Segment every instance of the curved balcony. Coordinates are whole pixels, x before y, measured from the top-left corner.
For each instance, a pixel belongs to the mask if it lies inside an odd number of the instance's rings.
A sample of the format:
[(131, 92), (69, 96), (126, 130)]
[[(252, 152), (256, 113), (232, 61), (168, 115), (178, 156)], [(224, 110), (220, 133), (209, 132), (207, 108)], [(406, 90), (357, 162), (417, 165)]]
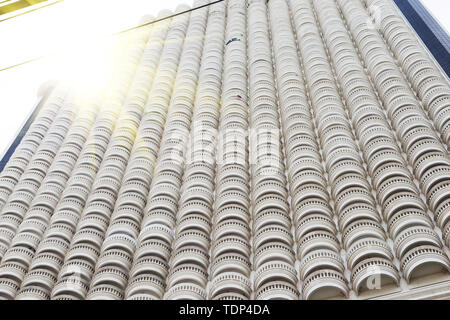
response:
[(333, 269), (323, 269), (310, 273), (303, 281), (303, 287), (302, 291), (303, 299), (307, 300), (324, 299), (331, 298), (339, 296), (347, 297), (349, 290), (345, 279), (341, 273)]

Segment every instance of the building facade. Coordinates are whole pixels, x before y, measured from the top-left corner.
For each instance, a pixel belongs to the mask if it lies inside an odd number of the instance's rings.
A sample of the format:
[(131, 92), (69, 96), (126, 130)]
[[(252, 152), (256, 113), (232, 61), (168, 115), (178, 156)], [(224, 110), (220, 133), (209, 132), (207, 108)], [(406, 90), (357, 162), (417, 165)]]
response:
[[(139, 28), (120, 43), (113, 77), (99, 90), (79, 90), (62, 82), (54, 87), (0, 174), (0, 299), (422, 299), (450, 299), (450, 85), (447, 77), (392, 0), (227, 0)], [(195, 0), (194, 7), (208, 3), (204, 0)], [(178, 13), (188, 9), (180, 5)]]

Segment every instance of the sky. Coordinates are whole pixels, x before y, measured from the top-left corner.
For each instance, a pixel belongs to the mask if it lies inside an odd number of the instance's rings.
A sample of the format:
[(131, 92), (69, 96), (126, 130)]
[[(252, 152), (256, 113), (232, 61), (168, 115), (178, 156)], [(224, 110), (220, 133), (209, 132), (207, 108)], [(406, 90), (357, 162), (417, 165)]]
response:
[(450, 1), (448, 0), (421, 0), (422, 3), (439, 23), (442, 25), (447, 32), (447, 34), (450, 30)]
[[(37, 91), (41, 84), (51, 79), (63, 79), (69, 75), (75, 79), (88, 79), (93, 82), (102, 80), (107, 68), (108, 54), (113, 44), (114, 38), (98, 41), (102, 35), (110, 34), (139, 24), (139, 18), (146, 14), (157, 15), (160, 10), (167, 9), (174, 10), (180, 4), (192, 5), (193, 0), (166, 0), (162, 1), (150, 0), (66, 0), (62, 2), (0, 23), (0, 38), (2, 42), (0, 53), (0, 69), (26, 60), (56, 52), (63, 51), (63, 54), (53, 55), (47, 58), (5, 71), (0, 72), (0, 104), (3, 112), (0, 118), (0, 157), (4, 154), (34, 108), (37, 101)], [(422, 0), (422, 2), (447, 31), (450, 30), (450, 0)]]

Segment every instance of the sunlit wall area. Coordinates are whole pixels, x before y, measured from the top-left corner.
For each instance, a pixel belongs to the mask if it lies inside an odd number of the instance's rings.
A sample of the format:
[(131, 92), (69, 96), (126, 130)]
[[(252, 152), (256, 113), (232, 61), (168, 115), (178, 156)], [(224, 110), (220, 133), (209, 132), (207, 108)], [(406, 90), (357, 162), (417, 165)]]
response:
[(36, 104), (38, 90), (41, 84), (51, 79), (71, 81), (85, 86), (100, 85), (111, 74), (121, 41), (134, 32), (128, 32), (119, 36), (110, 35), (139, 25), (141, 18), (147, 14), (157, 15), (160, 10), (167, 9), (174, 11), (182, 2), (191, 5), (191, 1), (179, 0), (154, 1), (142, 0), (119, 0), (115, 1), (99, 0), (65, 0), (25, 14), (0, 22), (0, 70), (31, 60), (35, 60), (0, 72), (0, 104), (3, 110), (8, 110), (7, 116), (0, 117), (0, 155), (7, 149)]

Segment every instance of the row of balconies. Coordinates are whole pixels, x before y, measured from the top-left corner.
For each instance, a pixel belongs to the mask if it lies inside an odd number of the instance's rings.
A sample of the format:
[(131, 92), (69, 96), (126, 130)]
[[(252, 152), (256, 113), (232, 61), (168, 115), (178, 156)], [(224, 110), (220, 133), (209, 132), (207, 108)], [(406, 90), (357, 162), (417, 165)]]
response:
[[(359, 0), (295, 0), (247, 1), (231, 0), (145, 27), (133, 34), (114, 80), (107, 86), (103, 100), (89, 95), (86, 103), (75, 101), (75, 95), (62, 86), (50, 97), (0, 177), (0, 295), (5, 298), (33, 299), (281, 299), (345, 297), (371, 288), (369, 282), (375, 275), (394, 284), (410, 280), (429, 264), (450, 270), (448, 258), (443, 243), (450, 241), (449, 161), (446, 146), (449, 142), (448, 84), (394, 8), (386, 0), (366, 0), (367, 10)], [(372, 17), (379, 20), (379, 30), (369, 27)]]

